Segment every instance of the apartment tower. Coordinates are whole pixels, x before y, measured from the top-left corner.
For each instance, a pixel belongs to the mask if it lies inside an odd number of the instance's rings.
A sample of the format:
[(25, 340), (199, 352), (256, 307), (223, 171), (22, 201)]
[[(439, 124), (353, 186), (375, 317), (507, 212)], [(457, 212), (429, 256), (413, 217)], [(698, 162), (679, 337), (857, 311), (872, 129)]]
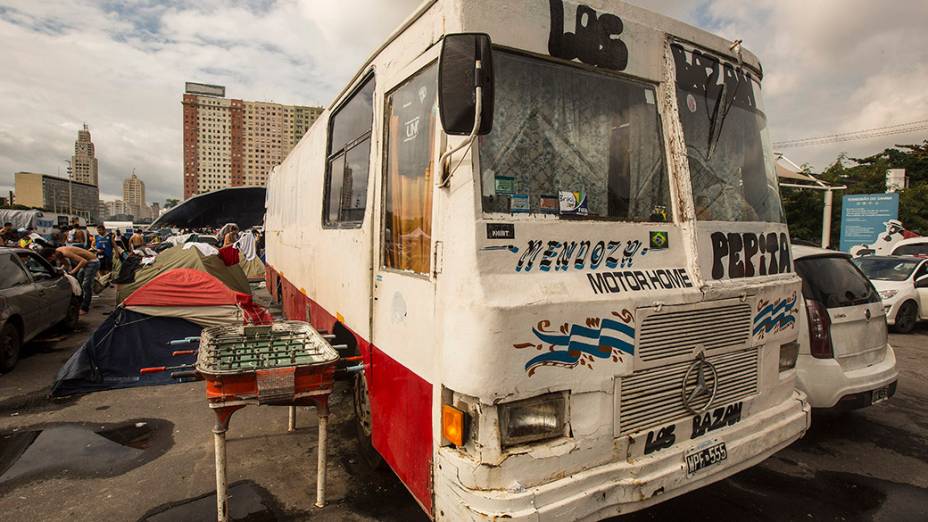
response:
[(225, 98), (225, 87), (187, 82), (182, 100), (184, 132), (184, 198), (223, 188), (239, 186), (265, 186), (269, 171), (284, 159), (322, 112), (321, 107), (287, 105)]
[(138, 217), (147, 217), (148, 211), (145, 201), (145, 184), (133, 172), (131, 176), (123, 180), (123, 200), (130, 211), (129, 213)]

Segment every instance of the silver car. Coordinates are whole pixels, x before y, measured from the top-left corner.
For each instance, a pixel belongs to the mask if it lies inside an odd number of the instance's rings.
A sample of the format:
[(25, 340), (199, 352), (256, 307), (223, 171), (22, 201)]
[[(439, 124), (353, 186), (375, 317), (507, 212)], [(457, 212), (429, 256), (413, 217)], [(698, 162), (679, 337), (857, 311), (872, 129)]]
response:
[(36, 253), (25, 249), (0, 247), (0, 372), (8, 372), (17, 364), (22, 345), (44, 331), (59, 324), (70, 330), (75, 327), (79, 318), (80, 300), (74, 296), (71, 285), (63, 275)]

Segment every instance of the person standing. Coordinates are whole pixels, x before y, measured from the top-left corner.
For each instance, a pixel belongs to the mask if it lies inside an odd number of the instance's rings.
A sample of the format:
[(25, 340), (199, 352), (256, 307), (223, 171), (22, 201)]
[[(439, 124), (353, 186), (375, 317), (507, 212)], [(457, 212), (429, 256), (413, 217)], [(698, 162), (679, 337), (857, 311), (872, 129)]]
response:
[(81, 282), (82, 292), (81, 316), (89, 312), (93, 291), (93, 285), (96, 274), (100, 267), (100, 262), (94, 254), (82, 248), (74, 246), (65, 246), (54, 249), (51, 259), (59, 265), (63, 265), (67, 261), (72, 268), (67, 272), (71, 275), (76, 277)]
[(106, 274), (112, 271), (113, 262), (114, 244), (111, 234), (107, 231), (104, 225), (101, 224), (96, 227), (97, 234), (95, 238), (94, 244), (98, 259), (100, 262), (100, 269), (101, 273)]

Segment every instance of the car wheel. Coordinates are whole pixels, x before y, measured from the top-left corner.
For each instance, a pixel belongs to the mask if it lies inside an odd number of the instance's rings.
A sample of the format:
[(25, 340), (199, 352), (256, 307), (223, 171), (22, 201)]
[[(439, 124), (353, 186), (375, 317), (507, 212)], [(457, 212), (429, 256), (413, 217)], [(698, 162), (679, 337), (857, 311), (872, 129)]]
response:
[(908, 333), (913, 330), (917, 321), (918, 313), (917, 305), (911, 301), (906, 301), (902, 305), (897, 313), (893, 330), (899, 333)]
[(80, 310), (81, 298), (74, 296), (72, 296), (66, 316), (59, 324), (60, 328), (65, 331), (72, 331), (77, 328), (80, 317)]
[(5, 373), (11, 371), (17, 363), (19, 358), (21, 346), (21, 339), (19, 331), (13, 324), (7, 323), (0, 330), (0, 371)]
[(372, 432), (372, 416), (366, 379), (363, 373), (356, 373), (354, 381), (354, 410), (355, 414), (354, 418), (358, 443), (359, 447), (359, 452), (367, 465), (374, 469), (381, 467), (383, 460), (381, 456), (373, 446), (371, 438)]

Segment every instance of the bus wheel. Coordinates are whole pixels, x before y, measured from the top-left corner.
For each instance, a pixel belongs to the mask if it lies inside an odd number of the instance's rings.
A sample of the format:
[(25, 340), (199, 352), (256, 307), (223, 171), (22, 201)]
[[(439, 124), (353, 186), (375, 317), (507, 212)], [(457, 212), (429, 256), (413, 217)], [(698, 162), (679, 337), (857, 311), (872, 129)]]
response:
[(384, 460), (373, 446), (371, 438), (372, 428), (372, 417), (368, 391), (365, 376), (361, 373), (356, 373), (354, 379), (353, 394), (354, 402), (355, 422), (356, 432), (360, 454), (367, 465), (374, 469), (380, 468)]

